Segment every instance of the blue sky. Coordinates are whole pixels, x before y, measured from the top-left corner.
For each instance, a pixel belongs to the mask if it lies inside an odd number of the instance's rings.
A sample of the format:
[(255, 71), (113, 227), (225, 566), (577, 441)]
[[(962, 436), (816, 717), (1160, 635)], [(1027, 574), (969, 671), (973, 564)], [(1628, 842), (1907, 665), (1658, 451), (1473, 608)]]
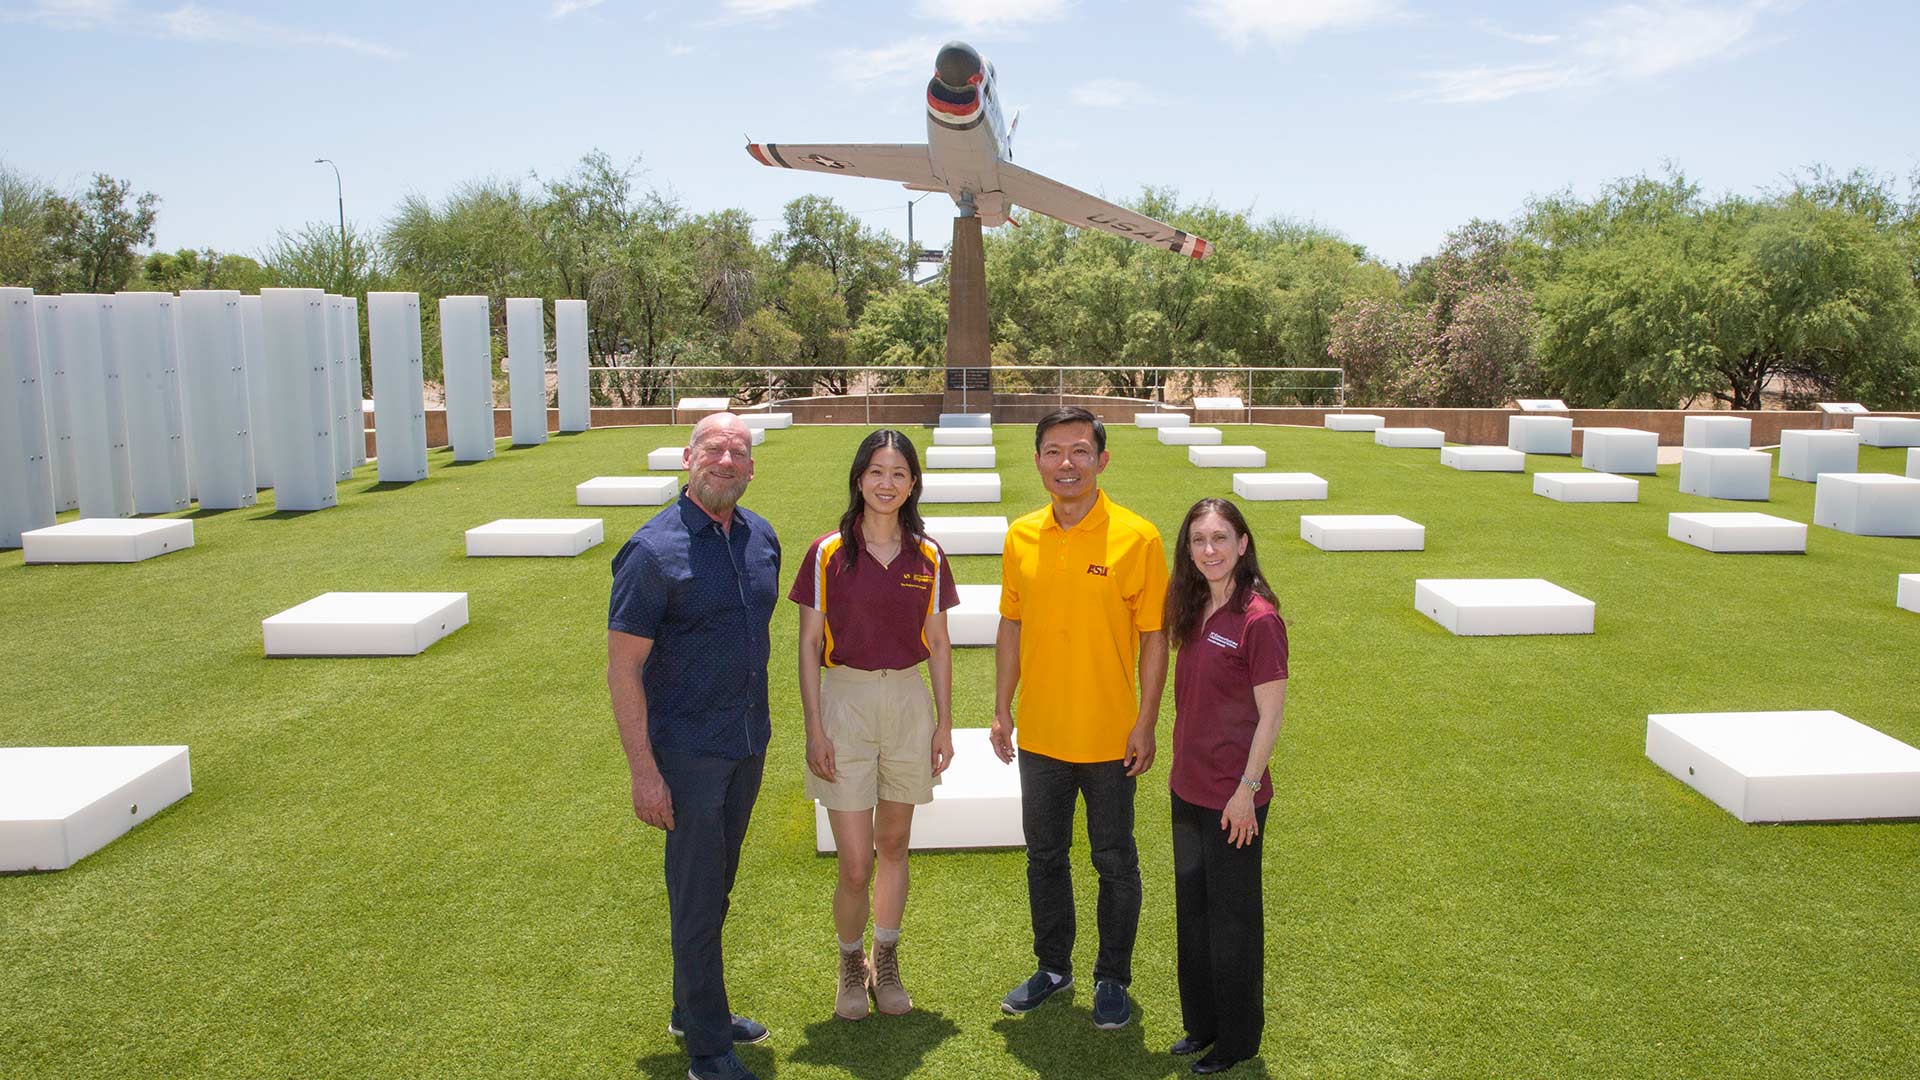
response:
[[(905, 235), (907, 193), (895, 185), (761, 168), (742, 149), (745, 140), (923, 142), (923, 89), (939, 42), (960, 36), (994, 60), (1006, 103), (1023, 111), (1016, 148), (1022, 165), (1109, 197), (1126, 198), (1148, 183), (1264, 216), (1304, 218), (1335, 229), (1391, 261), (1409, 262), (1435, 250), (1447, 230), (1474, 217), (1511, 218), (1531, 195), (1569, 187), (1587, 195), (1608, 179), (1676, 164), (1711, 191), (1754, 192), (1813, 162), (1907, 177), (1920, 163), (1913, 104), (1920, 99), (1920, 4), (1712, 0), (1611, 4), (1431, 3), (1418, 0), (970, 0), (857, 3), (846, 0), (516, 0), (512, 2), (268, 4), (126, 0), (0, 0), (0, 160), (64, 187), (106, 170), (162, 197), (158, 244), (256, 252), (279, 230), (334, 217), (334, 176), (315, 156), (340, 163), (350, 220), (374, 228), (409, 190), (437, 198), (469, 178), (562, 174), (590, 148), (642, 162), (642, 183), (670, 191), (691, 211), (743, 206), (771, 228), (783, 202), (807, 191), (830, 195), (877, 227)], [(952, 204), (935, 195), (916, 211), (916, 232), (943, 245)]]

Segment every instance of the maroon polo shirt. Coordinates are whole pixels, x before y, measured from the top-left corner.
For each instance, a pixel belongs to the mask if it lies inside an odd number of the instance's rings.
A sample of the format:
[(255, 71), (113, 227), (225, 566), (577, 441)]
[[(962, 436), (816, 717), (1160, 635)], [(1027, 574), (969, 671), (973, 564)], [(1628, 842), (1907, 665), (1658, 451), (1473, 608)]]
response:
[[(1207, 619), (1193, 641), (1179, 650), (1175, 673), (1174, 755), (1169, 786), (1181, 799), (1198, 806), (1222, 810), (1240, 785), (1259, 718), (1253, 687), (1288, 677), (1288, 644), (1285, 626), (1271, 602), (1254, 594), (1243, 613), (1224, 607)], [(1270, 798), (1269, 777), (1263, 768), (1255, 805), (1264, 805)]]
[(826, 666), (845, 666), (867, 670), (895, 670), (911, 668), (929, 658), (929, 648), (924, 635), (924, 622), (931, 614), (953, 608), (960, 600), (945, 554), (934, 541), (922, 537), (917, 546), (905, 545), (890, 565), (882, 565), (862, 545), (849, 571), (841, 534), (836, 530), (812, 542), (788, 598), (824, 614), (826, 623), (824, 658)]

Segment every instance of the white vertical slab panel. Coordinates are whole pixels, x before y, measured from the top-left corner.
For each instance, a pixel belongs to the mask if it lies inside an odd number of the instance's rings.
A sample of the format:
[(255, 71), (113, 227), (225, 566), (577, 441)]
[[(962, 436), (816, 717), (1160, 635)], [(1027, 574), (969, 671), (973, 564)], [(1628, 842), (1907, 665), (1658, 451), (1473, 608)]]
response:
[(489, 300), (484, 296), (450, 296), (439, 301), (445, 407), (448, 436), (455, 461), (483, 461), (494, 457), (494, 438)]
[(41, 374), (48, 439), (49, 460), (54, 488), (56, 512), (77, 510), (78, 502), (66, 373), (66, 337), (59, 331), (60, 296), (36, 296), (33, 301), (35, 324), (41, 352)]
[(509, 368), (509, 389), (513, 444), (517, 446), (538, 445), (546, 441), (546, 402), (544, 372), (545, 345), (543, 300), (535, 298), (508, 298), (506, 302)]
[(558, 383), (558, 430), (562, 432), (581, 432), (590, 428), (587, 316), (587, 301), (575, 299), (559, 299), (554, 302), (556, 364)]
[(340, 321), (340, 343), (346, 380), (340, 389), (348, 400), (351, 427), (356, 437), (349, 439), (349, 455), (352, 467), (358, 467), (367, 464), (365, 429), (365, 416), (363, 386), (364, 367), (360, 332), (361, 328), (358, 299), (349, 295), (341, 298)]
[(241, 295), (239, 302), (243, 362), (248, 374), (249, 427), (254, 461), (256, 491), (273, 488), (271, 442), (273, 434), (269, 418), (269, 391), (262, 345), (262, 307), (259, 295)]
[(39, 339), (32, 290), (24, 288), (0, 288), (0, 549), (20, 547), (22, 533), (55, 524), (55, 497)]
[(114, 345), (117, 352), (129, 451), (134, 509), (139, 514), (169, 513), (189, 509), (191, 503), (176, 332), (176, 298), (169, 292), (123, 292), (116, 294), (113, 315), (115, 324)]
[(318, 289), (262, 289), (262, 355), (268, 389), (269, 423), (276, 436), (271, 440), (276, 509), (306, 512), (333, 506), (337, 503), (335, 458), (332, 442), (332, 357), (328, 351), (330, 317), (324, 294)]
[(111, 297), (97, 294), (68, 294), (48, 299), (48, 324), (62, 358), (62, 368), (55, 372), (55, 381), (64, 385), (59, 397), (64, 406), (78, 508), (81, 518), (124, 517), (132, 515), (131, 485), (117, 379), (113, 379), (106, 330), (111, 313)]
[(203, 509), (233, 509), (254, 506), (257, 501), (251, 432), (251, 413), (238, 290), (188, 290), (181, 292), (178, 309), (181, 384), (187, 433), (186, 441), (195, 496)]
[(367, 294), (369, 335), (373, 369), (378, 480), (383, 483), (417, 481), (427, 476), (421, 324), (418, 293), (408, 292), (371, 292)]
[(363, 397), (356, 391), (347, 393), (348, 377), (343, 342), (343, 297), (323, 293), (324, 350), (328, 365), (328, 393), (331, 439), (335, 481), (350, 480), (353, 466), (349, 436), (353, 431), (365, 429), (361, 413)]

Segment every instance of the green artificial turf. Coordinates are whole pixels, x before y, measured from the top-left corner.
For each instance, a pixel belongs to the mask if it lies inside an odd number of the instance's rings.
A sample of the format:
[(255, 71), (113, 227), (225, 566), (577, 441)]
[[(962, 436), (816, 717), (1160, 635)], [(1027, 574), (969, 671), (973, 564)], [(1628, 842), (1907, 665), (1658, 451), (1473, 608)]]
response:
[[(1806, 556), (1717, 556), (1665, 538), (1669, 510), (1757, 510), (1810, 521), (1813, 486), (1776, 479), (1765, 507), (1680, 496), (1672, 465), (1642, 480), (1638, 505), (1563, 505), (1530, 494), (1530, 476), (1453, 472), (1431, 451), (1385, 450), (1360, 433), (1231, 427), (1227, 441), (1265, 446), (1272, 471), (1316, 471), (1331, 483), (1330, 501), (1244, 504), (1292, 634), (1292, 678), (1265, 841), (1268, 1022), (1261, 1061), (1230, 1076), (1916, 1076), (1920, 1068), (1920, 824), (1748, 827), (1653, 766), (1642, 753), (1649, 712), (1830, 708), (1920, 744), (1920, 617), (1894, 608), (1895, 574), (1920, 571), (1920, 543), (1811, 529)], [(0, 744), (183, 743), (192, 746), (195, 793), (71, 870), (0, 878), (0, 1075), (11, 1077), (680, 1076), (685, 1060), (663, 1029), (671, 996), (659, 834), (636, 823), (603, 685), (608, 560), (654, 508), (576, 508), (572, 485), (593, 475), (642, 472), (647, 449), (684, 442), (686, 428), (601, 430), (457, 467), (439, 450), (424, 483), (381, 486), (362, 468), (327, 512), (280, 516), (267, 508), (195, 515), (196, 547), (134, 566), (23, 567), (18, 551), (0, 554), (6, 661)], [(1134, 963), (1137, 1022), (1115, 1033), (1090, 1026), (1090, 988), (1019, 1020), (1001, 1016), (998, 998), (1033, 969), (1021, 852), (916, 854), (902, 961), (917, 1012), (852, 1024), (831, 1019), (836, 950), (828, 910), (835, 863), (814, 853), (794, 671), (796, 615), (783, 600), (774, 623), (775, 737), (727, 928), (733, 1003), (773, 1027), (773, 1040), (742, 1055), (762, 1077), (1174, 1077), (1185, 1067), (1163, 1051), (1181, 1032), (1174, 978), (1172, 874), (1165, 788), (1173, 696), (1162, 707), (1161, 756), (1137, 798), (1145, 909)], [(265, 661), (259, 620), (327, 590), (467, 590), (472, 623), (415, 659)], [(1419, 577), (1544, 577), (1597, 602), (1594, 636), (1458, 639), (1413, 609)], [(865, 428), (773, 431), (745, 503), (773, 520), (785, 543), (784, 588), (810, 538), (830, 528), (844, 504), (844, 468)], [(1146, 431), (1114, 428), (1106, 489), (1170, 537), (1192, 499), (1229, 493), (1230, 470), (1197, 470)], [(608, 542), (573, 559), (464, 559), (461, 530), (500, 517), (603, 516)], [(1423, 553), (1321, 553), (1298, 540), (1299, 515), (1398, 512), (1427, 526)], [(929, 511), (1017, 515), (1042, 503), (1026, 428), (999, 427), (1003, 504)], [(956, 723), (983, 727), (991, 717), (991, 650), (956, 655)], [(1076, 843), (1083, 975), (1095, 954), (1092, 873)], [(997, 582), (997, 558), (957, 557), (961, 581)], [(1864, 448), (1861, 469), (1900, 472), (1901, 453)], [(1573, 470), (1566, 458), (1532, 457), (1530, 470)]]

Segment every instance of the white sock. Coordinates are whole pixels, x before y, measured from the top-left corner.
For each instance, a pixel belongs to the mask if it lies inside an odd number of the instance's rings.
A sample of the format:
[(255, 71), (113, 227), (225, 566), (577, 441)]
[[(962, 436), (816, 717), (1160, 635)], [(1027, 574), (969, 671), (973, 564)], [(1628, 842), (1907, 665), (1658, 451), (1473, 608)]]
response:
[(848, 954), (863, 952), (863, 941), (859, 938), (851, 942), (841, 941), (839, 942), (842, 952)]
[(896, 928), (889, 929), (876, 926), (874, 930), (874, 941), (876, 946), (884, 945), (891, 947), (897, 946), (901, 933), (900, 929)]
[(1063, 975), (1050, 972), (1045, 972), (1053, 985), (1059, 985), (1064, 979)]

